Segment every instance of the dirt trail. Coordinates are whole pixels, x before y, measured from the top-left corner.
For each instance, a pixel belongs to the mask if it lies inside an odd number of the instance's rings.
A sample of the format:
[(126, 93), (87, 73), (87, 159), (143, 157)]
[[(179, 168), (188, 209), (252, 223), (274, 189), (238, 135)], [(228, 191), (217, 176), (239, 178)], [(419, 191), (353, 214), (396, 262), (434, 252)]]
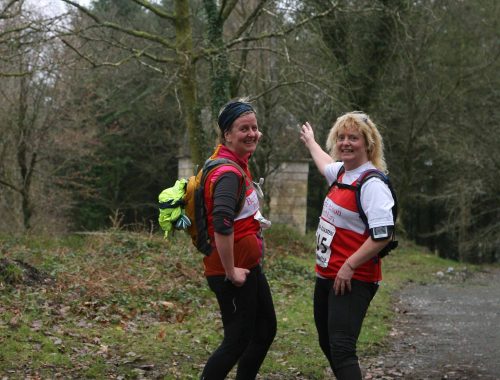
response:
[(397, 306), (398, 316), (392, 332), (393, 338), (389, 352), (383, 356), (363, 360), (365, 369), (365, 379), (440, 379), (466, 380), (481, 379), (500, 379), (500, 272), (498, 268), (483, 272), (475, 273), (462, 280), (445, 281), (431, 285), (410, 285), (400, 292)]

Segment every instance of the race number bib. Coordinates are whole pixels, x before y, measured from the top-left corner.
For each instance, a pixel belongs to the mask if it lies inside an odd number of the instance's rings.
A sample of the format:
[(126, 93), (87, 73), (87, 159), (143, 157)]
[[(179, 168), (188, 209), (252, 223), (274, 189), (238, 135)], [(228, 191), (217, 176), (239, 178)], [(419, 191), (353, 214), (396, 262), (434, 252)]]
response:
[(316, 260), (317, 265), (321, 267), (326, 268), (328, 265), (331, 254), (331, 244), (336, 231), (335, 227), (333, 225), (322, 218), (321, 217), (316, 234), (317, 241)]

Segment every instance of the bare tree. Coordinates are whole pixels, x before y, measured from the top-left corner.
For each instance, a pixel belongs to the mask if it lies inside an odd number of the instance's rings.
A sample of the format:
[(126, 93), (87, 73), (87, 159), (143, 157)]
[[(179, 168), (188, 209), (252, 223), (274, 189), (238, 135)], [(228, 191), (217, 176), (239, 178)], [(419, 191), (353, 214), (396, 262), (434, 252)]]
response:
[[(0, 170), (0, 186), (3, 190), (1, 200), (2, 208), (10, 217), (3, 220), (18, 221), (24, 230), (29, 230), (34, 226), (32, 221), (35, 209), (43, 210), (43, 202), (35, 193), (45, 191), (43, 174), (38, 172), (47, 156), (51, 138), (50, 127), (53, 123), (55, 115), (50, 111), (55, 101), (55, 91), (57, 87), (57, 68), (59, 64), (57, 44), (51, 46), (47, 43), (53, 39), (52, 28), (57, 21), (55, 17), (45, 17), (27, 10), (23, 1), (2, 2), (2, 22), (4, 26), (0, 42), (2, 62), (0, 77), (1, 84), (0, 99), (2, 116), (0, 126), (2, 140), (0, 144), (1, 159)], [(16, 229), (17, 223), (6, 223), (12, 228)]]
[[(248, 45), (249, 43), (286, 35), (295, 29), (318, 17), (324, 17), (332, 10), (333, 6), (320, 14), (315, 14), (295, 24), (283, 28), (281, 24), (273, 24), (273, 29), (260, 34), (253, 33), (254, 24), (264, 12), (265, 6), (275, 2), (264, 0), (252, 2), (250, 11), (233, 34), (228, 35), (224, 25), (236, 8), (239, 2), (235, 1), (224, 2), (219, 5), (213, 1), (207, 0), (203, 2), (207, 16), (208, 38), (195, 34), (193, 23), (193, 6), (197, 3), (184, 0), (176, 0), (161, 6), (145, 0), (130, 0), (130, 2), (141, 7), (166, 22), (170, 26), (162, 30), (147, 29), (142, 26), (135, 27), (112, 21), (99, 14), (96, 8), (88, 9), (71, 0), (62, 0), (66, 3), (76, 8), (91, 20), (85, 28), (75, 31), (83, 41), (93, 41), (97, 37), (90, 35), (97, 27), (108, 29), (131, 36), (142, 42), (136, 46), (121, 44), (118, 38), (108, 41), (112, 46), (121, 48), (128, 53), (122, 60), (107, 64), (118, 65), (125, 60), (136, 59), (146, 66), (166, 74), (173, 71), (178, 79), (181, 96), (179, 100), (188, 136), (192, 159), (196, 163), (201, 163), (206, 156), (209, 144), (205, 135), (205, 130), (201, 127), (201, 115), (199, 79), (197, 72), (199, 63), (205, 59), (211, 61), (211, 110), (213, 115), (230, 93), (231, 77), (228, 56), (229, 50), (235, 47)], [(104, 63), (81, 53), (82, 49), (68, 38), (63, 40), (79, 54), (94, 65), (100, 65)]]

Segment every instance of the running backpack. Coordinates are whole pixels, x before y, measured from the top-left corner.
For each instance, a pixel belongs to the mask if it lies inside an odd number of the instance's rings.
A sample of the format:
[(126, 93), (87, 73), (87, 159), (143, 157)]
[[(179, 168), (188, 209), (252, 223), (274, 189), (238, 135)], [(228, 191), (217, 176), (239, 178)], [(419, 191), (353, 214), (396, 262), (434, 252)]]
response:
[(165, 238), (172, 229), (181, 230), (185, 230), (190, 236), (193, 244), (199, 251), (205, 255), (209, 255), (212, 249), (211, 242), (208, 234), (207, 217), (204, 196), (205, 183), (208, 176), (214, 170), (221, 166), (232, 166), (238, 169), (241, 174), (240, 192), (238, 200), (236, 213), (239, 213), (243, 207), (246, 195), (246, 174), (242, 168), (233, 161), (225, 158), (218, 158), (214, 159), (208, 159), (201, 170), (196, 174), (187, 179), (183, 178), (176, 181), (174, 186), (163, 190), (159, 195), (159, 222), (160, 226), (165, 232)]
[(340, 188), (350, 189), (355, 191), (355, 196), (360, 218), (361, 218), (367, 229), (369, 229), (368, 221), (365, 213), (361, 205), (361, 187), (369, 178), (378, 178), (384, 182), (388, 187), (394, 200), (394, 205), (392, 209), (394, 224), (394, 232), (392, 236), (392, 240), (378, 253), (378, 257), (382, 258), (389, 254), (389, 252), (398, 247), (398, 242), (395, 237), (396, 233), (396, 223), (398, 212), (398, 204), (395, 191), (387, 175), (376, 169), (369, 169), (365, 171), (359, 176), (354, 185), (343, 184), (338, 181), (340, 176), (346, 171), (343, 165), (339, 171), (336, 179), (330, 187), (329, 191), (335, 184)]

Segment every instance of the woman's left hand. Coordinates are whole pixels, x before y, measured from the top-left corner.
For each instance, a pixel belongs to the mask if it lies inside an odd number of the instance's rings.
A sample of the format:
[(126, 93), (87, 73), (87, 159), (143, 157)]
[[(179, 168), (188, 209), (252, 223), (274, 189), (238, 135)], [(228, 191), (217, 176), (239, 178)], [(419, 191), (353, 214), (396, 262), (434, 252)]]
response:
[(351, 292), (351, 281), (354, 271), (347, 262), (347, 259), (346, 261), (339, 270), (335, 279), (334, 286), (335, 295), (344, 295), (347, 291)]

